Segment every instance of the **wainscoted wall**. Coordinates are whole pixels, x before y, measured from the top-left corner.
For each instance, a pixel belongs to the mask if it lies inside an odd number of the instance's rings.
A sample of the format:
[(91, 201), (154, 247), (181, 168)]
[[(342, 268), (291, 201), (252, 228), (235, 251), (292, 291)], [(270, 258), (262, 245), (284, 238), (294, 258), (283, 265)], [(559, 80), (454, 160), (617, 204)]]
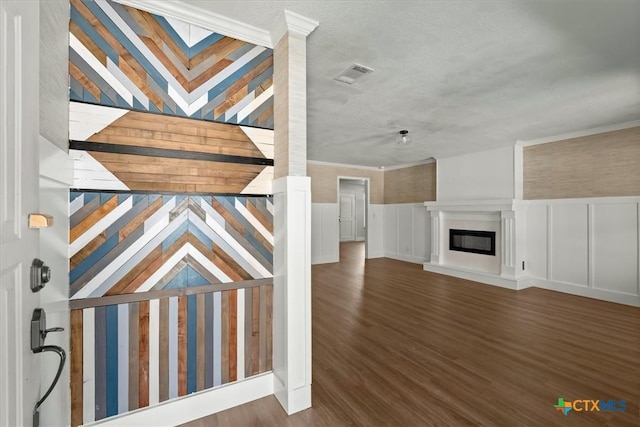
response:
[(231, 197), (122, 193), (72, 192), (70, 208), (71, 387), (72, 426), (122, 413), (261, 373), (271, 369), (273, 206), (267, 197)]
[(625, 129), (526, 147), (523, 151), (524, 161), (524, 199), (550, 199), (625, 196), (640, 196), (640, 127)]
[(384, 238), (384, 257), (422, 264), (430, 258), (430, 242), (431, 242), (429, 217), (423, 203), (407, 203), (403, 204), (384, 204), (384, 228), (383, 232)]
[(530, 201), (527, 211), (527, 257), (525, 273), (532, 277), (531, 285), (564, 292), (633, 305), (640, 306), (640, 256), (638, 251), (640, 235), (639, 197), (622, 197), (618, 198), (598, 198)]
[(405, 168), (385, 170), (384, 175), (384, 204), (411, 203), (416, 203), (436, 200), (436, 163), (434, 161), (430, 163)]

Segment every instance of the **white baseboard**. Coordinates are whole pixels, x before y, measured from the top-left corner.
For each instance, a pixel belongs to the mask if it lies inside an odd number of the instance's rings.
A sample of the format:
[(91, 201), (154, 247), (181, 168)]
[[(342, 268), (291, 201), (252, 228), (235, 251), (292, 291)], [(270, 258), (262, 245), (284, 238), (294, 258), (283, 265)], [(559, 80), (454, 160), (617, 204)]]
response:
[(337, 256), (335, 257), (320, 257), (312, 258), (311, 264), (313, 265), (331, 263), (335, 263), (339, 262), (339, 258)]
[(424, 270), (469, 280), (513, 290), (523, 289), (530, 286), (526, 278), (518, 279), (513, 279), (489, 273), (479, 272), (467, 270), (460, 268), (428, 263), (430, 262), (426, 262), (422, 265)]
[(274, 389), (274, 374), (270, 372), (237, 382), (221, 386), (217, 388), (187, 395), (182, 397), (161, 403), (152, 407), (137, 410), (117, 416), (84, 425), (87, 426), (141, 426), (175, 426), (191, 421), (271, 395)]
[(530, 278), (531, 286), (579, 296), (602, 300), (631, 306), (640, 307), (640, 296), (637, 295), (627, 294), (573, 284), (569, 283), (552, 281), (539, 278)]
[(384, 258), (385, 256), (386, 255), (382, 252), (376, 252), (374, 253), (370, 253), (367, 259)]
[(423, 258), (395, 253), (386, 253), (385, 252), (384, 257), (397, 260), (408, 262), (410, 263), (421, 264), (425, 263), (425, 259)]

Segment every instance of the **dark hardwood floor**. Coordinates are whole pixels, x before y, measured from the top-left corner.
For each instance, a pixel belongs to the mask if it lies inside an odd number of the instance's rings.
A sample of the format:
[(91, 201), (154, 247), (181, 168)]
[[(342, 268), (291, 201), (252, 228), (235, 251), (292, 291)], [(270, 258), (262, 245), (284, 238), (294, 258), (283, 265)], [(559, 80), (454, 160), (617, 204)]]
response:
[[(313, 408), (288, 417), (272, 396), (187, 424), (191, 426), (469, 426), (640, 426), (640, 309), (533, 288), (517, 292), (423, 271), (421, 266), (388, 259), (364, 260), (362, 243), (341, 244), (341, 263), (313, 266)], [(559, 397), (569, 400), (598, 399), (626, 400), (626, 412), (570, 412), (565, 416), (554, 408)]]

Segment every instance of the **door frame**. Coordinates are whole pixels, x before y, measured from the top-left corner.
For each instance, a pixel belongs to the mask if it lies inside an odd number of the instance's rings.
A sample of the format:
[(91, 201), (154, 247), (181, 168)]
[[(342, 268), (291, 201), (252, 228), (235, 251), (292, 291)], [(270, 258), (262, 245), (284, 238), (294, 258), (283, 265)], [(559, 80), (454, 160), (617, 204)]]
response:
[[(338, 212), (337, 213), (336, 222), (339, 218), (339, 206), (340, 184), (341, 180), (348, 181), (364, 181), (365, 189), (365, 259), (368, 259), (371, 252), (370, 243), (370, 211), (370, 178), (366, 177), (350, 176), (338, 175), (336, 182), (336, 203)], [(337, 235), (335, 237), (338, 247), (338, 261), (340, 258), (340, 227), (338, 223), (336, 230)]]

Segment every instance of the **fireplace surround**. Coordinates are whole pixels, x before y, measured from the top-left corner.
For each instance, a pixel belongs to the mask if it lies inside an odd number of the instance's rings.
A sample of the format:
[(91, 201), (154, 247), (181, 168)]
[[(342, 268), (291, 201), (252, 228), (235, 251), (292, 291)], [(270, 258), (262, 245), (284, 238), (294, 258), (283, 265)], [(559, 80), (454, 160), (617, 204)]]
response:
[[(523, 265), (525, 238), (525, 206), (521, 200), (467, 200), (461, 201), (425, 202), (424, 204), (430, 216), (431, 236), (431, 257), (423, 266), (424, 270), (445, 274), (513, 289), (521, 289), (526, 287)], [(451, 245), (456, 246), (456, 242), (450, 237), (459, 234), (452, 230), (474, 232), (481, 231), (494, 234), (492, 249), (490, 240), (488, 249), (485, 241), (479, 241), (473, 238), (473, 233), (466, 233), (470, 237), (466, 242), (462, 241), (462, 246), (481, 246), (479, 250), (472, 251), (451, 250)], [(491, 251), (496, 256), (487, 256)], [(491, 236), (480, 232), (481, 236)]]

